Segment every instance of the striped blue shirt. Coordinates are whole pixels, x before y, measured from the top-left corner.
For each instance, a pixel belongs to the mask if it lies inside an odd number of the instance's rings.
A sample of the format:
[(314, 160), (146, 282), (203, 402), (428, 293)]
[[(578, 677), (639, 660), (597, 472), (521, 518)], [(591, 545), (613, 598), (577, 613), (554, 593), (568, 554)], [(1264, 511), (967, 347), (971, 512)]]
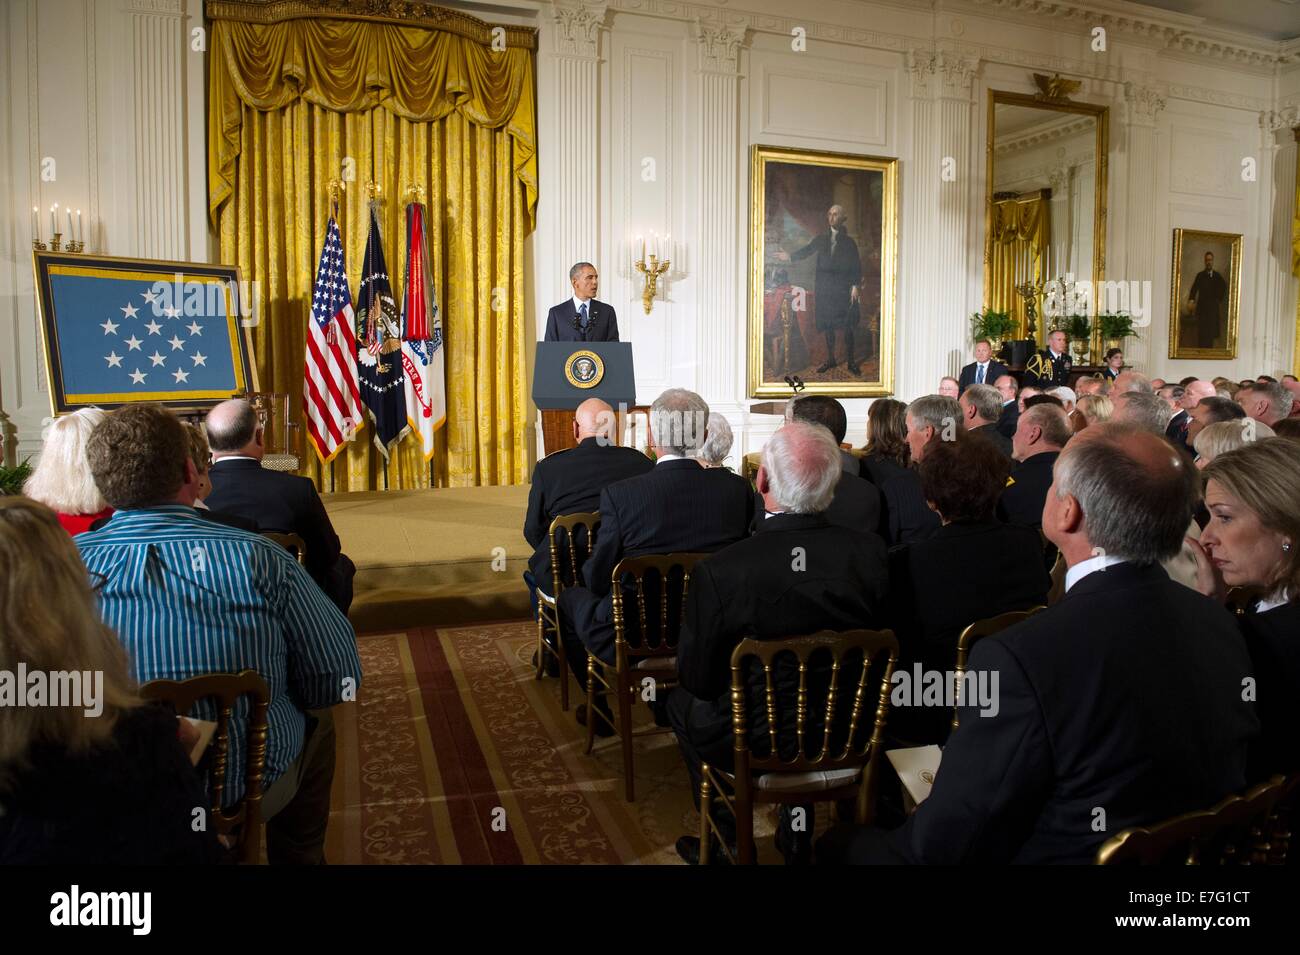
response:
[[(355, 697), (362, 672), (351, 624), (284, 548), (258, 535), (208, 521), (181, 504), (116, 512), (103, 528), (74, 537), (87, 569), (106, 578), (99, 592), (101, 612), (127, 648), (137, 681), (178, 680), (214, 672), (258, 671), (270, 688), (267, 759), (263, 787), (269, 787), (302, 751), (306, 721), (303, 710), (326, 708)], [(244, 793), (244, 748), (250, 697), (244, 696), (232, 714), (230, 757), (223, 801), (228, 807)], [(216, 707), (211, 700), (199, 702), (194, 715), (216, 720)]]

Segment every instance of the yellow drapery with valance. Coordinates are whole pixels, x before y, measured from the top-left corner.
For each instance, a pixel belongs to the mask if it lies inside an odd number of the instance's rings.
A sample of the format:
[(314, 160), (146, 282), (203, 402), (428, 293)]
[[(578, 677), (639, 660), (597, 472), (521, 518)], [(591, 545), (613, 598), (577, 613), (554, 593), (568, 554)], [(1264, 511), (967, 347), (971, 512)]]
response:
[(209, 3), (212, 22), (209, 103), (209, 203), (223, 262), (236, 264), (252, 286), (256, 323), (250, 330), (263, 390), (289, 393), (292, 418), (300, 423), (306, 331), (315, 272), (329, 214), (328, 182), (350, 176), (338, 208), (351, 289), (357, 289), (369, 224), (366, 184), (374, 180), (380, 191), (379, 221), (390, 279), (400, 302), (405, 268), (405, 204), (416, 186), (425, 190), (430, 264), (446, 347), (447, 423), (438, 433), (432, 467), (425, 461), (415, 434), (394, 445), (387, 467), (368, 425), (332, 463), (322, 467), (308, 444), (303, 469), (325, 491), (520, 483), (527, 479), (526, 323), (524, 314), (523, 239), (534, 227), (537, 196), (535, 83), (531, 31), (507, 29), (507, 48), (493, 51), (490, 28), (468, 17), (452, 16), (456, 30), (354, 19), (300, 19), (268, 24), (218, 18), (233, 3)]
[[(1046, 285), (1048, 265), (1047, 256), (1050, 240), (1050, 195), (1044, 190), (1012, 198), (998, 199), (993, 202), (991, 222), (989, 306), (995, 311), (1008, 312), (1019, 322), (1019, 336), (1024, 337), (1027, 332), (1025, 301), (1015, 287), (1029, 280), (1040, 287)], [(1045, 333), (1040, 301), (1037, 335), (1041, 342)]]

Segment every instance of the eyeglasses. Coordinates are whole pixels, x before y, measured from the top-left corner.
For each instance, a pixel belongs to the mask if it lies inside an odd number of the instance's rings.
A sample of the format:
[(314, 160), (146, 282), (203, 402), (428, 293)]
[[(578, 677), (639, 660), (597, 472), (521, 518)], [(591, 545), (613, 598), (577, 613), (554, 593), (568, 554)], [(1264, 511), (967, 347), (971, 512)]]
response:
[(98, 594), (108, 581), (108, 577), (95, 571), (87, 571), (92, 591)]

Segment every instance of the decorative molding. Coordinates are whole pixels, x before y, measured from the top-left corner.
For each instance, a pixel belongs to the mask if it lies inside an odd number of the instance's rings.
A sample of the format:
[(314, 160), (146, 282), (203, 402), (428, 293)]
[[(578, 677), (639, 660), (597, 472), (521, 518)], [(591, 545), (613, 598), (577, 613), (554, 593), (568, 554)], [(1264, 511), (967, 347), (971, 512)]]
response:
[(557, 28), (554, 55), (596, 58), (599, 52), (600, 29), (605, 25), (608, 8), (606, 3), (586, 3), (580, 0), (576, 2), (550, 2), (551, 17)]
[[(172, 14), (178, 17), (183, 13), (183, 0), (130, 0), (129, 12), (136, 13), (150, 13), (158, 15)], [(89, 0), (92, 4), (94, 0)]]
[[(206, 0), (205, 11), (208, 20), (230, 20), (266, 24), (306, 18), (322, 18), (375, 21), (427, 27), (456, 34), (486, 45), (492, 42), (494, 25), (463, 12), (447, 9), (427, 0)], [(537, 31), (531, 28), (502, 24), (498, 27), (505, 30), (506, 46), (536, 50), (537, 46)], [(134, 11), (164, 12), (161, 8), (174, 8), (180, 13), (181, 0), (132, 0)]]
[(746, 39), (747, 29), (745, 25), (728, 25), (717, 21), (709, 22), (696, 19), (696, 37), (699, 48), (700, 71), (734, 75), (738, 73), (739, 53)]
[(1145, 125), (1154, 125), (1158, 114), (1166, 108), (1166, 101), (1159, 91), (1152, 87), (1142, 86), (1127, 80), (1124, 84), (1124, 95), (1128, 110), (1127, 118), (1129, 122)]
[(969, 100), (979, 68), (979, 58), (961, 56), (945, 50), (911, 49), (905, 55), (905, 66), (912, 78), (912, 96), (927, 97), (932, 95)]
[(1300, 105), (1291, 105), (1278, 110), (1261, 110), (1259, 118), (1261, 129), (1269, 133), (1275, 133), (1280, 130), (1300, 126)]
[(1080, 116), (1073, 114), (1066, 114), (1063, 118), (1053, 119), (1050, 123), (1016, 135), (999, 136), (995, 144), (995, 153), (1000, 156), (1024, 152), (1046, 143), (1067, 139), (1086, 131), (1095, 146), (1096, 117), (1090, 115)]

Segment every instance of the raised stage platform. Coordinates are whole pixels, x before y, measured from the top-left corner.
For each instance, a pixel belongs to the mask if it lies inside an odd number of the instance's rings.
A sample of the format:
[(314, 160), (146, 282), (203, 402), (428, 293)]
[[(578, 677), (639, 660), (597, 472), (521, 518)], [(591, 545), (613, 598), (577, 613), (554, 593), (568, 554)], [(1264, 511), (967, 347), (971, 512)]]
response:
[[(528, 593), (522, 577), (532, 552), (522, 534), (529, 488), (525, 486), (452, 488), (322, 495), (344, 551), (356, 564), (355, 596), (349, 615), (358, 633), (527, 618), (530, 614)], [(504, 548), (504, 569), (493, 569), (494, 548)]]

